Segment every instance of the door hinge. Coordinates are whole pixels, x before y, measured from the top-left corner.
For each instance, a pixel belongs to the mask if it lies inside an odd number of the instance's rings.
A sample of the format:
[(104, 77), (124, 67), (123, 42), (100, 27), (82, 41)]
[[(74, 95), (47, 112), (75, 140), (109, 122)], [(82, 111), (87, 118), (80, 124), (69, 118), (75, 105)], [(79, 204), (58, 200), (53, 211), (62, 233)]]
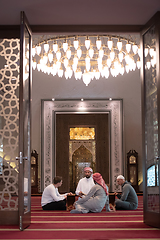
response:
[(20, 217), (19, 221), (20, 219), (19, 227), (21, 231), (23, 230), (22, 225), (22, 216), (20, 216)]

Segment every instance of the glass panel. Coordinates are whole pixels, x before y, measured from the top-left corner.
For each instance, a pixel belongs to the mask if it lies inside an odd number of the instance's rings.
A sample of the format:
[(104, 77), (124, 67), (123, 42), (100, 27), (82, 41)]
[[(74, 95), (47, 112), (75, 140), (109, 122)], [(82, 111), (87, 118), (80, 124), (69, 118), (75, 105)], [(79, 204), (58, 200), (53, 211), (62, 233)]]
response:
[(19, 55), (20, 43), (19, 39), (0, 39), (0, 210), (18, 210), (18, 161), (15, 160), (18, 155), (18, 151), (19, 131)]
[(30, 202), (28, 201), (29, 197), (28, 195), (29, 189), (29, 182), (28, 180), (30, 176), (30, 160), (29, 162), (30, 154), (30, 140), (29, 142), (30, 136), (30, 130), (29, 111), (30, 106), (29, 103), (30, 103), (29, 98), (29, 35), (27, 30), (25, 28), (25, 52), (24, 67), (23, 72), (24, 70), (24, 77), (23, 75), (24, 81), (23, 79), (24, 89), (23, 95), (24, 107), (24, 157), (26, 157), (26, 159), (24, 162), (24, 204), (24, 209), (26, 212), (30, 210)]
[[(147, 201), (147, 210), (150, 211), (159, 212), (159, 189), (156, 185), (156, 172), (155, 167), (157, 163), (156, 157), (159, 155), (158, 142), (158, 120), (157, 97), (157, 88), (156, 65), (156, 46), (155, 29), (154, 25), (144, 36), (144, 51), (145, 59), (144, 57), (145, 71), (145, 126), (145, 151), (146, 159), (147, 179), (147, 196), (148, 194)], [(152, 205), (151, 203), (152, 200)]]
[(79, 128), (75, 127), (77, 128), (70, 128), (70, 140), (89, 140), (93, 139), (94, 141), (95, 137), (95, 128)]
[(155, 186), (155, 165), (154, 165), (150, 167), (147, 171), (147, 186)]

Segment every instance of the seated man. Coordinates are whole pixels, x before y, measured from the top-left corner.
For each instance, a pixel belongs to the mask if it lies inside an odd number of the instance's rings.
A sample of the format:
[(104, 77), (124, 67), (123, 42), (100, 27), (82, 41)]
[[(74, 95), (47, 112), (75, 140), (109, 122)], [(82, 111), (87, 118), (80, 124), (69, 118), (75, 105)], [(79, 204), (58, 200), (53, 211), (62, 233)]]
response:
[[(108, 193), (107, 187), (100, 173), (94, 173), (93, 175), (93, 179), (95, 183), (95, 184), (91, 189), (87, 195), (81, 198), (77, 201), (75, 203), (75, 209), (71, 210), (71, 213), (80, 213), (97, 212), (101, 212), (104, 207), (106, 203), (106, 201), (109, 206), (109, 201), (107, 201)], [(107, 208), (108, 210), (108, 207)]]
[(118, 185), (122, 186), (122, 194), (115, 193), (115, 195), (120, 199), (116, 199), (115, 201), (115, 204), (116, 210), (133, 210), (137, 209), (138, 205), (138, 198), (136, 193), (134, 189), (129, 182), (125, 181), (125, 180), (124, 176), (120, 175), (117, 177), (117, 181)]
[(77, 194), (75, 195), (78, 195), (82, 197), (83, 195), (87, 195), (91, 188), (95, 185), (92, 177), (93, 172), (92, 168), (88, 167), (85, 167), (84, 169), (85, 177), (81, 179), (80, 180), (78, 183), (75, 193)]
[(41, 203), (43, 210), (66, 210), (66, 201), (67, 195), (71, 195), (71, 193), (59, 194), (58, 189), (62, 184), (62, 177), (58, 176), (54, 178), (53, 183), (53, 184), (48, 185), (44, 190), (42, 196)]

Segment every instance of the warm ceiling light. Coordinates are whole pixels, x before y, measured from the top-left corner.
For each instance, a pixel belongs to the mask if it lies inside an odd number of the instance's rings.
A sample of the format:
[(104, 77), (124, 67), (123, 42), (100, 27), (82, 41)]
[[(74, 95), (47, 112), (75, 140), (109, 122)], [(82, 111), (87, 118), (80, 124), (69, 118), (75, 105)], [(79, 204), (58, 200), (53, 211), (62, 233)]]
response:
[[(82, 36), (60, 36), (52, 38), (47, 39), (34, 45), (32, 53), (33, 60), (32, 61), (33, 69), (37, 68), (37, 70), (55, 76), (57, 74), (60, 78), (64, 75), (66, 79), (71, 78), (74, 72), (75, 79), (82, 79), (86, 86), (94, 79), (98, 80), (101, 76), (102, 77), (108, 78), (110, 74), (115, 77), (120, 74), (124, 74), (124, 71), (128, 72), (133, 70), (137, 67), (139, 69), (141, 64), (140, 63), (140, 58), (141, 52), (140, 48), (137, 43), (131, 40), (126, 38), (108, 35), (93, 36)], [(146, 68), (149, 69), (149, 67), (155, 66), (156, 58), (154, 47), (150, 48), (149, 50), (147, 46), (145, 48), (145, 55), (147, 58), (150, 57), (150, 60), (147, 59), (146, 64), (147, 62)]]

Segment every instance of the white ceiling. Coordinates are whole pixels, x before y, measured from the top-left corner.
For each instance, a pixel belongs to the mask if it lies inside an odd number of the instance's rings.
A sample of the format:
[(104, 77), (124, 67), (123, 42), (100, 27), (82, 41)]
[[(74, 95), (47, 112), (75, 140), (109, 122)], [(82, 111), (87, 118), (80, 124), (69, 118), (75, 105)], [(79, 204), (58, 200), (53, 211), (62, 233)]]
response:
[(30, 24), (33, 25), (74, 25), (78, 24), (83, 25), (90, 25), (88, 24), (97, 25), (143, 25), (158, 11), (160, 11), (160, 0), (94, 0), (13, 0), (1, 0), (0, 13), (0, 25), (18, 25), (20, 22), (20, 11), (25, 11)]

